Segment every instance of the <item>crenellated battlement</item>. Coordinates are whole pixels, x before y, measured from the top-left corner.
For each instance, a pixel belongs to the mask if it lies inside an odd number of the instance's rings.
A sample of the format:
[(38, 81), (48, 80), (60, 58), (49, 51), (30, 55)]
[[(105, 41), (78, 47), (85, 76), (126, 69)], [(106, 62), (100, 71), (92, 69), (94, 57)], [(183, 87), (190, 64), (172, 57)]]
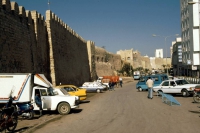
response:
[(62, 21), (59, 17), (49, 10), (47, 10), (46, 13), (46, 21), (52, 21), (50, 22), (54, 24), (54, 26), (59, 27), (61, 27), (65, 29), (73, 35), (77, 37), (79, 39), (85, 43), (86, 43), (86, 40), (85, 40), (77, 33), (68, 25)]
[(5, 11), (9, 13), (11, 13), (11, 5), (10, 0), (2, 0), (2, 6)]

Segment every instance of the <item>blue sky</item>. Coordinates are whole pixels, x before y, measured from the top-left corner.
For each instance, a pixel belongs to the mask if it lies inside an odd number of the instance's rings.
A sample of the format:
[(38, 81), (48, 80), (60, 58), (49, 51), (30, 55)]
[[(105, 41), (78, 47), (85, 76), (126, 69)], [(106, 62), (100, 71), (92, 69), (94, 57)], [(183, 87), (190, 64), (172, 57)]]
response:
[(164, 58), (166, 55), (169, 57), (170, 48), (172, 41), (174, 41), (176, 37), (174, 36), (167, 38), (165, 46), (165, 41), (164, 37), (153, 37), (152, 34), (156, 34), (162, 36), (168, 36), (177, 34), (181, 35), (180, 12), (180, 0), (50, 0), (50, 6), (48, 6), (48, 0), (10, 0), (17, 2), (19, 6), (23, 6), (27, 10), (36, 10), (45, 17), (45, 11), (49, 9), (54, 13), (81, 36), (86, 40), (94, 41), (96, 46), (100, 47), (104, 46), (108, 52), (115, 53), (120, 50), (131, 49), (140, 51), (141, 55), (147, 55), (151, 57), (155, 56), (155, 49), (164, 49)]

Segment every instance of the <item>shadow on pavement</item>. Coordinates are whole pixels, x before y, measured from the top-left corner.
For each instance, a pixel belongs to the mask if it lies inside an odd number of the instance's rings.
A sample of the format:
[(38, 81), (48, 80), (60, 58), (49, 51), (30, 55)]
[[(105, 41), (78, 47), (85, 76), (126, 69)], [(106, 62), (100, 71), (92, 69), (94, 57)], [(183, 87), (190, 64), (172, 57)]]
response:
[(80, 104), (89, 103), (91, 101), (88, 100), (84, 100), (86, 101), (81, 101)]
[(74, 114), (79, 113), (84, 109), (75, 109), (71, 110), (69, 114)]
[(24, 127), (19, 129), (18, 129), (13, 132), (16, 132), (21, 133), (30, 128), (32, 127)]
[(200, 111), (190, 111), (189, 109), (189, 112), (193, 113), (200, 114)]

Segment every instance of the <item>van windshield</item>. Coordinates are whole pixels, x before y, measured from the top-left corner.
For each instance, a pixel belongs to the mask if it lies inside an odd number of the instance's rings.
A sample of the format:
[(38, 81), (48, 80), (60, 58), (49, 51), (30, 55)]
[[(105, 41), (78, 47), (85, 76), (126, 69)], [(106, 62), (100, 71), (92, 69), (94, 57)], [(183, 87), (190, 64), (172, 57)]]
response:
[(145, 77), (140, 77), (139, 82), (145, 82)]

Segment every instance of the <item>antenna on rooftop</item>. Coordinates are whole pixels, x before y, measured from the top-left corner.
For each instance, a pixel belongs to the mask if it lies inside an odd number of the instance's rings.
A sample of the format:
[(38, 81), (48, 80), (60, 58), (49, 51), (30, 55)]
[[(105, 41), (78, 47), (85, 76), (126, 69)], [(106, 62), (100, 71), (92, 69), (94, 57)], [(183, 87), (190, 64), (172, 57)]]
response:
[(50, 11), (50, 1), (48, 0), (48, 8)]

